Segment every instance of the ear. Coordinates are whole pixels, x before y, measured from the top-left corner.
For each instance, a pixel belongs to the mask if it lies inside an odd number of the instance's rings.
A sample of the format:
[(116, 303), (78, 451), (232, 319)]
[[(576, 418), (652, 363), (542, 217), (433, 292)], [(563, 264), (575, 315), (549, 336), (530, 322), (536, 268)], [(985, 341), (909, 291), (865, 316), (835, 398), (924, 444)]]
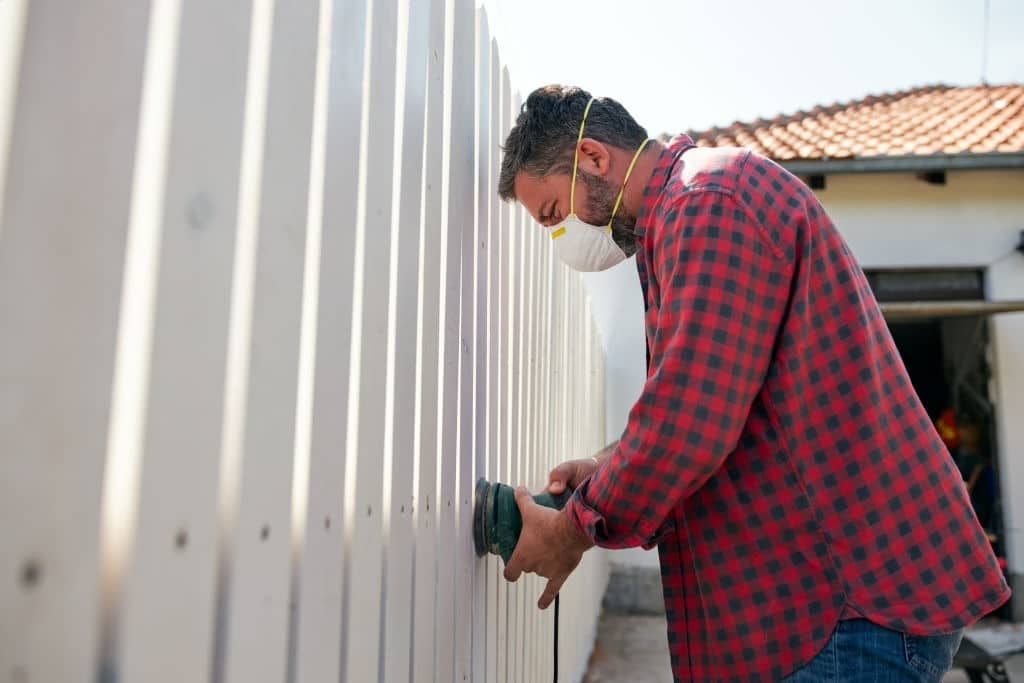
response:
[(604, 176), (609, 171), (611, 155), (610, 150), (606, 145), (596, 140), (589, 138), (585, 138), (580, 142), (579, 149), (579, 169), (591, 175)]

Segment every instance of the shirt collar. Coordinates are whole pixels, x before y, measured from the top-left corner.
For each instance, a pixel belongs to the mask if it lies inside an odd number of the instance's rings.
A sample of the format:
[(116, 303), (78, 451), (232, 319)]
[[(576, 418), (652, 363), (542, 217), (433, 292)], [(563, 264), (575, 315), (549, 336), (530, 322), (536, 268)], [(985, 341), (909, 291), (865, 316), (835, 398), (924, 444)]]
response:
[(653, 212), (679, 158), (686, 150), (694, 146), (693, 140), (686, 135), (677, 135), (669, 141), (667, 145), (660, 153), (654, 169), (643, 190), (641, 206), (637, 216), (635, 231), (636, 235), (643, 236), (646, 231), (646, 223)]

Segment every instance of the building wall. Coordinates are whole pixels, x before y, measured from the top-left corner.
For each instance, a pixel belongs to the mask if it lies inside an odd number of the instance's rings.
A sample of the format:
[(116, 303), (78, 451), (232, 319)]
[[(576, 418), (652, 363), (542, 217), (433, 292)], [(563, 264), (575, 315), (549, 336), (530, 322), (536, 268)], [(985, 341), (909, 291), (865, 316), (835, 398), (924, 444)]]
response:
[[(992, 361), (995, 380), (990, 392), (996, 403), (998, 444), (1002, 498), (1008, 545), (1008, 559), (1014, 593), (1013, 612), (1015, 620), (1024, 620), (1024, 424), (1021, 419), (1024, 414), (1024, 313), (995, 316), (990, 322), (990, 333), (992, 341)], [(989, 267), (988, 297), (992, 299), (1024, 299), (1024, 255), (1017, 255), (1012, 259), (1005, 259)]]
[(1024, 225), (1024, 175), (1023, 171), (960, 171), (947, 173), (947, 185), (930, 185), (909, 174), (864, 174), (828, 176), (826, 189), (816, 193), (865, 268), (881, 268), (953, 266), (987, 266), (1001, 259), (1010, 259)]
[[(930, 185), (909, 174), (863, 174), (827, 176), (827, 188), (817, 194), (865, 268), (942, 267), (985, 267), (989, 299), (1024, 299), (1024, 255), (1014, 251), (1024, 227), (1024, 170), (1014, 171), (963, 171), (947, 173), (947, 185)], [(642, 388), (644, 349), (641, 296), (633, 259), (607, 272), (588, 276), (586, 282), (594, 301), (595, 317), (608, 350), (608, 436), (616, 437), (624, 429), (629, 410)], [(992, 364), (996, 379), (991, 391), (997, 410), (999, 455), (1004, 492), (1024, 492), (1024, 433), (1019, 416), (1024, 415), (1024, 314), (1006, 314), (991, 318)], [(1024, 505), (1021, 496), (1004, 495), (1011, 571), (1024, 577)], [(656, 554), (632, 550), (611, 555), (613, 563), (652, 566)], [(1024, 578), (1018, 578), (1018, 593), (1024, 595)], [(1016, 613), (1024, 614), (1024, 602)]]
[[(365, 0), (313, 2), (154, 0), (153, 4), (8, 0), (0, 12), (0, 65), (0, 536), (0, 671), (13, 680), (65, 683), (72, 681), (550, 681), (554, 615), (535, 609), (543, 584), (533, 576), (508, 585), (496, 558), (476, 559), (470, 541), (476, 477), (540, 488), (558, 460), (601, 448), (605, 432), (604, 357), (580, 278), (562, 266), (521, 208), (499, 204), (495, 190), (500, 141), (519, 105), (483, 15), (469, 0)], [(590, 552), (561, 592), (560, 681), (582, 678), (607, 577), (603, 554)]]

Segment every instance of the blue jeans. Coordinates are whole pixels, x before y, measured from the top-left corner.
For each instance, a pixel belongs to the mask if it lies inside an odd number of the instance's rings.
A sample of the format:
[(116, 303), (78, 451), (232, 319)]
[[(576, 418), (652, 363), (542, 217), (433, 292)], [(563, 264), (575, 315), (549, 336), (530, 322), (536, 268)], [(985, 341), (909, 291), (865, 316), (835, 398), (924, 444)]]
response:
[(789, 683), (938, 683), (949, 669), (964, 632), (933, 636), (914, 636), (884, 628), (864, 619), (842, 620), (821, 652), (808, 663), (782, 681)]

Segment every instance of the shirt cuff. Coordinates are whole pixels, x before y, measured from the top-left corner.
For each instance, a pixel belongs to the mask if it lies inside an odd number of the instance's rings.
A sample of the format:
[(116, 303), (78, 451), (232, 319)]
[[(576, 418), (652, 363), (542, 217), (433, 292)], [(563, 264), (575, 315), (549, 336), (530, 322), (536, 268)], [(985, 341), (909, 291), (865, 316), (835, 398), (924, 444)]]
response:
[(657, 547), (675, 531), (674, 519), (671, 513), (662, 523), (652, 537), (641, 540), (635, 537), (624, 539), (614, 539), (609, 536), (606, 517), (587, 503), (587, 493), (593, 477), (588, 477), (576, 489), (564, 508), (565, 513), (581, 533), (585, 535), (597, 546), (610, 549), (620, 549), (639, 546), (649, 550)]
[(578, 486), (565, 506), (565, 511), (578, 530), (586, 536), (597, 545), (602, 546), (602, 532), (604, 528), (604, 517), (598, 512), (589, 506), (584, 499), (585, 492), (590, 482), (590, 478), (588, 478)]

